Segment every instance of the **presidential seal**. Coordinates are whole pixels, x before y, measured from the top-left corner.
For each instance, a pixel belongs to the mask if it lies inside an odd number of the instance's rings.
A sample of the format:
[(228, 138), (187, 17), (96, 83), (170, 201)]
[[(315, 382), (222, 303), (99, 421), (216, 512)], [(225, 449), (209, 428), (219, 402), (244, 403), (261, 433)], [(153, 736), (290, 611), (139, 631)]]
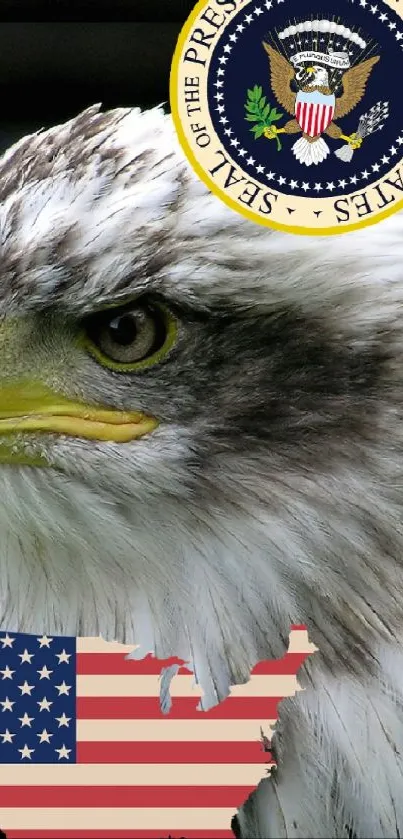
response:
[(403, 69), (403, 0), (344, 0), (315, 2), (299, 0), (200, 0), (181, 32), (172, 63), (170, 91), (172, 113), (180, 142), (192, 166), (211, 191), (235, 210), (260, 223), (294, 233), (309, 234), (337, 234), (378, 222), (403, 206), (403, 115), (400, 86)]

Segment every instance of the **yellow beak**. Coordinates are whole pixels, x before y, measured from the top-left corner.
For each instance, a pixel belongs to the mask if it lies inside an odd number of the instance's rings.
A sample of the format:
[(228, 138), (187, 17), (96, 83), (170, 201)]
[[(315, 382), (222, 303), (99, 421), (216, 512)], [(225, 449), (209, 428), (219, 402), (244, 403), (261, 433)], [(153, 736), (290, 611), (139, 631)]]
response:
[(155, 429), (159, 423), (156, 419), (139, 412), (124, 412), (91, 406), (67, 398), (54, 392), (37, 382), (26, 381), (19, 384), (0, 386), (0, 436), (25, 432), (35, 432), (54, 433), (91, 440), (108, 441), (123, 443), (139, 438)]
[(310, 73), (312, 73), (310, 74), (315, 73), (315, 69), (312, 67), (308, 67), (307, 69), (306, 67), (306, 72)]

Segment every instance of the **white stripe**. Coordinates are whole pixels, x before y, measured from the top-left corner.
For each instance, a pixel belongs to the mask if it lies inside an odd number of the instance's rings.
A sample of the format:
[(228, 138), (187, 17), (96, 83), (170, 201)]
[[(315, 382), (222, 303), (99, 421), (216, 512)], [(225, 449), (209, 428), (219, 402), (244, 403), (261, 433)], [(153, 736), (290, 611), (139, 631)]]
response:
[(295, 630), (290, 633), (290, 640), (288, 652), (293, 653), (305, 653), (307, 654), (315, 652), (318, 648), (314, 644), (309, 641), (308, 633), (307, 630)]
[[(103, 676), (91, 675), (77, 675), (77, 697), (158, 697), (160, 690), (160, 677), (156, 675), (107, 675)], [(254, 697), (284, 697), (293, 695), (299, 688), (296, 677), (292, 675), (277, 675), (273, 676), (253, 675), (245, 685), (237, 685), (231, 688), (231, 696)], [(172, 680), (170, 688), (171, 697), (192, 697), (196, 699), (202, 695), (201, 686), (195, 685), (194, 675), (178, 675)]]
[[(53, 766), (49, 764), (41, 765), (28, 764), (0, 766), (0, 784), (3, 789), (9, 786), (79, 786), (83, 785), (100, 786), (217, 786), (257, 785), (266, 774), (271, 765), (270, 763), (256, 764), (174, 764), (99, 764), (91, 765), (77, 764)], [(0, 824), (3, 824), (2, 817), (3, 810), (0, 809)], [(25, 804), (21, 792), (21, 808)]]
[(161, 830), (163, 836), (174, 830), (212, 830), (229, 829), (235, 808), (118, 808), (50, 808), (45, 809), (37, 808), (1, 808), (1, 824), (5, 831), (20, 829), (18, 830), (84, 830), (88, 829), (109, 830), (142, 830)]
[(276, 720), (210, 719), (206, 714), (200, 719), (193, 720), (170, 719), (168, 714), (166, 718), (145, 720), (141, 719), (131, 720), (120, 719), (116, 720), (81, 719), (77, 720), (77, 740), (88, 742), (232, 742), (252, 742), (260, 739), (260, 732), (261, 728), (268, 737)]
[[(131, 644), (125, 644), (107, 641), (100, 637), (86, 637), (77, 639), (77, 653), (118, 653), (127, 654), (135, 649), (139, 649), (139, 645)], [(289, 652), (294, 652), (307, 653), (314, 652), (317, 648), (309, 641), (307, 631), (299, 629), (290, 631), (290, 641)], [(144, 651), (144, 658), (152, 651)]]
[[(118, 653), (127, 654), (135, 649), (139, 648), (139, 645), (131, 644), (124, 644), (116, 642), (107, 641), (100, 637), (85, 637), (76, 639), (76, 649), (78, 653)], [(144, 652), (144, 657), (149, 653)]]

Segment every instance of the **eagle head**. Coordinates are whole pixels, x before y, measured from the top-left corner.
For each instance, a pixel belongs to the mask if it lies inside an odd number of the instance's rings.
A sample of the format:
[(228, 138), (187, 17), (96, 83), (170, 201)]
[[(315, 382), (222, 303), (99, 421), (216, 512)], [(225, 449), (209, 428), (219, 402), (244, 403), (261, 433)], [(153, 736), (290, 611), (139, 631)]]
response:
[[(243, 218), (215, 198), (193, 173), (178, 145), (171, 119), (160, 110), (118, 109), (103, 114), (96, 105), (63, 125), (22, 138), (0, 161), (0, 626), (8, 631), (95, 636), (132, 643), (163, 658), (174, 654), (191, 663), (203, 688), (206, 707), (228, 694), (229, 684), (245, 680), (256, 660), (284, 654), (291, 623), (305, 623), (324, 656), (338, 656), (357, 668), (379, 632), (394, 632), (402, 612), (403, 324), (402, 215), (343, 237), (302, 237), (266, 229)], [(313, 67), (315, 84), (323, 68)]]
[(328, 71), (326, 68), (319, 65), (314, 65), (306, 68), (306, 72), (309, 78), (306, 84), (307, 89), (308, 88), (320, 86), (323, 87), (329, 87), (329, 78)]

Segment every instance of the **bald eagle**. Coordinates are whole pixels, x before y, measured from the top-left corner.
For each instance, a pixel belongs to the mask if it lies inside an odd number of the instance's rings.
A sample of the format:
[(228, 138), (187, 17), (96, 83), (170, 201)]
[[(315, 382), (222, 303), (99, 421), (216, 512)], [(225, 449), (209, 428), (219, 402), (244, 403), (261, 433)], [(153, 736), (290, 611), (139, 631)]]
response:
[(300, 671), (301, 692), (282, 703), (273, 748), (278, 767), (234, 819), (234, 829), (241, 837), (399, 837), (403, 828), (403, 214), (343, 237), (298, 237), (268, 230), (239, 216), (210, 194), (185, 162), (170, 119), (162, 110), (119, 109), (104, 113), (95, 105), (65, 124), (22, 139), (0, 160), (0, 628), (7, 631), (94, 636), (135, 644), (163, 659), (174, 655), (190, 662), (204, 693), (204, 709), (224, 700), (232, 684), (244, 682), (257, 661), (284, 655), (291, 623), (306, 624), (317, 650)]

